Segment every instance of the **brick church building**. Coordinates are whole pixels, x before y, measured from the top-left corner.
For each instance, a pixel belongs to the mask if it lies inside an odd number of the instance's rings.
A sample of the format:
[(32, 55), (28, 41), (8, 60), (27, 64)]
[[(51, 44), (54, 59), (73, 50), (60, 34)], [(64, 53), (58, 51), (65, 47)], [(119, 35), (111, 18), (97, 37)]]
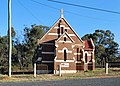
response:
[[(76, 73), (77, 71), (84, 70), (93, 70), (95, 69), (95, 65), (94, 52), (95, 48), (92, 39), (86, 40), (82, 40), (77, 34), (64, 17), (63, 14), (63, 10), (61, 13), (61, 16), (56, 22), (50, 29), (42, 38), (38, 40), (38, 48), (37, 53), (38, 51), (36, 62), (38, 62), (37, 64), (37, 73), (52, 73), (57, 74), (59, 71), (59, 66), (61, 63), (62, 69), (62, 73)], [(41, 62), (39, 64), (38, 60), (39, 61)]]

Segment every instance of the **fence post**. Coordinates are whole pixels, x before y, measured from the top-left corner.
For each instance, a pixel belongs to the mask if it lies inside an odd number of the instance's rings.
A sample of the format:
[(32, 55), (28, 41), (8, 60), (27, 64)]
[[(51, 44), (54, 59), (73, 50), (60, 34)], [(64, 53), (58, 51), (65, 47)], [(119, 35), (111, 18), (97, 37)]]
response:
[(107, 75), (108, 73), (108, 63), (106, 63), (105, 71)]
[(59, 66), (59, 76), (61, 76), (61, 63)]
[(34, 63), (34, 77), (36, 77), (36, 63)]

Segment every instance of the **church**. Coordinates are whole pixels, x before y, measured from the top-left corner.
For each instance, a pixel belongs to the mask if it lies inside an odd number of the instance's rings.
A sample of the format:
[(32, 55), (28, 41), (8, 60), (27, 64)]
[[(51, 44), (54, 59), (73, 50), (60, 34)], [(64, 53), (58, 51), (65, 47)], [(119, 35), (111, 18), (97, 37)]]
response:
[(95, 68), (95, 64), (94, 53), (95, 47), (93, 43), (92, 39), (86, 40), (82, 40), (77, 34), (64, 17), (63, 10), (61, 10), (61, 15), (60, 17), (50, 29), (41, 39), (38, 39), (37, 44), (38, 42), (37, 57), (36, 61), (37, 65), (37, 73), (49, 73), (58, 74), (59, 72), (59, 65), (61, 65), (61, 72), (64, 73), (75, 73), (82, 70), (86, 71), (87, 70), (94, 70)]

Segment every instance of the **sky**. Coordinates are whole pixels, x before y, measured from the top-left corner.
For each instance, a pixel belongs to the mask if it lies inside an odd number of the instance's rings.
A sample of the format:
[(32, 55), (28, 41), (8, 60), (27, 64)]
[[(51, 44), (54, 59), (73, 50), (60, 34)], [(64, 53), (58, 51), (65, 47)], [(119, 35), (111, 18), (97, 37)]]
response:
[[(29, 27), (34, 24), (39, 25), (45, 25), (51, 27), (60, 17), (60, 10), (58, 9), (64, 9), (64, 18), (68, 21), (71, 26), (76, 32), (79, 36), (80, 37), (84, 36), (86, 34), (93, 33), (96, 29), (109, 30), (115, 34), (115, 40), (120, 46), (120, 14), (109, 13), (107, 12), (97, 11), (89, 9), (72, 6), (66, 5), (48, 1), (49, 0), (11, 0), (12, 2), (12, 25), (14, 28), (17, 34), (17, 38), (18, 36), (21, 40), (23, 36), (23, 30), (25, 26)], [(74, 4), (87, 6), (97, 8), (115, 11), (120, 12), (120, 0), (55, 0)], [(8, 15), (7, 9), (8, 7), (8, 0), (0, 0), (0, 35), (2, 36), (6, 35), (8, 29), (7, 25), (8, 19), (7, 21)], [(33, 1), (36, 1), (40, 3), (36, 3)]]

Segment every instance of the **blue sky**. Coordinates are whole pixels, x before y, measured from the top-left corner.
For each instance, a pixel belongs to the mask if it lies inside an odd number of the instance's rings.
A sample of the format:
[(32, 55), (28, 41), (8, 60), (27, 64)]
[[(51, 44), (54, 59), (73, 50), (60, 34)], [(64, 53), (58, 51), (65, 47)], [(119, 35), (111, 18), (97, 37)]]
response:
[[(40, 4), (36, 3), (31, 0), (12, 0), (12, 25), (17, 33), (19, 38), (22, 38), (23, 30), (25, 26), (31, 27), (30, 26), (33, 24), (42, 25), (51, 26), (59, 19), (60, 15), (60, 10), (57, 10), (63, 8), (65, 12), (64, 11), (64, 16), (69, 23), (80, 37), (81, 37), (88, 33), (93, 33), (96, 29), (111, 30), (115, 35), (115, 41), (120, 44), (120, 14), (116, 14), (104, 12), (87, 9), (78, 7), (70, 6), (56, 3), (48, 1), (49, 0), (34, 0), (46, 5), (54, 7), (59, 9), (54, 9)], [(120, 0), (56, 0), (75, 4), (98, 8), (110, 10), (116, 11), (120, 12)], [(7, 1), (9, 0), (0, 0), (0, 35), (4, 36), (7, 32)], [(71, 12), (73, 13), (68, 13), (68, 11)]]

